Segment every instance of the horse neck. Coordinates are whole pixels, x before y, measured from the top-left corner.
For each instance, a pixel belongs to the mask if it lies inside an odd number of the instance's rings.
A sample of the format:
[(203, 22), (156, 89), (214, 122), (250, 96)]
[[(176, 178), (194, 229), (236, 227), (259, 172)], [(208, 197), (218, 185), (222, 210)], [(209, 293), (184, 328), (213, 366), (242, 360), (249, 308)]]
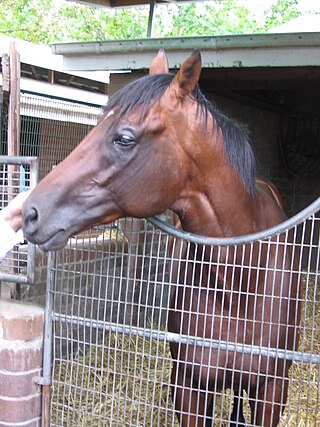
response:
[[(237, 171), (231, 167), (224, 153), (224, 142), (222, 133), (220, 128), (216, 127), (213, 132), (214, 141), (198, 142), (196, 133), (192, 147), (196, 147), (200, 143), (204, 144), (202, 148), (202, 154), (196, 156), (188, 166), (188, 177), (183, 187), (182, 193), (171, 208), (179, 216), (183, 229), (192, 233), (216, 237), (229, 237), (254, 232), (259, 226), (259, 213), (257, 213), (257, 204), (258, 192), (251, 193), (245, 190), (244, 185)], [(212, 151), (212, 144), (216, 145)]]
[(205, 235), (215, 237), (227, 237), (250, 233), (255, 231), (259, 227), (256, 209), (256, 195), (247, 193), (244, 189), (242, 184), (238, 178), (232, 179), (231, 175), (223, 178), (213, 179), (207, 182), (203, 188), (189, 190), (185, 190), (184, 195), (175, 210), (179, 217), (184, 230), (197, 234)]
[(188, 159), (185, 163), (185, 173), (182, 177), (182, 192), (170, 208), (178, 214), (183, 229), (192, 233), (216, 237), (229, 237), (248, 234), (268, 228), (284, 220), (283, 212), (265, 192), (256, 187), (247, 191), (242, 180), (236, 168), (232, 167), (225, 152), (226, 147), (223, 133), (215, 118), (209, 114), (207, 125), (202, 127), (199, 123), (198, 116), (190, 114), (185, 120), (186, 124), (183, 136), (180, 140), (184, 141), (183, 151), (187, 153)]

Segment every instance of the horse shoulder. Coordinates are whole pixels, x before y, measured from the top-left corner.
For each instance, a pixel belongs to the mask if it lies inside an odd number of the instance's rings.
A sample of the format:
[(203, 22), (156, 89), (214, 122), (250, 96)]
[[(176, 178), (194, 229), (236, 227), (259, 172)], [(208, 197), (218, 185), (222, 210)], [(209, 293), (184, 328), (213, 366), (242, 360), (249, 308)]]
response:
[(258, 187), (255, 197), (255, 203), (257, 212), (257, 216), (259, 221), (259, 229), (262, 230), (267, 229), (279, 224), (287, 219), (287, 217), (284, 212), (278, 199), (272, 194), (261, 189)]

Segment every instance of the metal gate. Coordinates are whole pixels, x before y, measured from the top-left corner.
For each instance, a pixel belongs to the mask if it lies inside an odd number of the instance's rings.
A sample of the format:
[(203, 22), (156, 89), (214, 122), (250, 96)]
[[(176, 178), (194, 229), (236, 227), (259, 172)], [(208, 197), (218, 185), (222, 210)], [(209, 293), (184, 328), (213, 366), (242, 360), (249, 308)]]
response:
[[(6, 206), (11, 199), (19, 193), (34, 188), (38, 181), (38, 160), (36, 157), (8, 156), (0, 156), (0, 210)], [(0, 263), (0, 282), (13, 282), (20, 285), (29, 285), (34, 283), (35, 261), (35, 245), (25, 242), (25, 244), (15, 246)]]
[[(210, 348), (240, 356), (245, 354), (279, 360), (292, 360), (287, 401), (280, 426), (320, 426), (320, 391), (319, 384), (320, 350), (320, 275), (319, 271), (320, 247), (319, 241), (320, 219), (320, 199), (294, 217), (273, 229), (253, 235), (230, 239), (208, 239), (182, 232), (156, 219), (145, 220), (125, 219), (103, 228), (96, 228), (71, 240), (65, 250), (50, 254), (47, 287), (47, 326), (44, 376), (49, 384), (52, 380), (51, 415), (51, 426), (178, 426), (170, 389), (172, 361), (169, 346), (170, 342), (202, 349)], [(176, 263), (198, 263), (193, 254), (206, 249), (219, 255), (203, 262), (201, 268), (214, 266), (217, 276), (235, 268), (219, 253), (225, 251), (251, 251), (256, 242), (261, 247), (278, 247), (285, 245), (298, 257), (298, 267), (291, 267), (299, 277), (303, 292), (299, 350), (295, 351), (255, 345), (240, 345), (230, 340), (212, 340), (195, 333), (178, 334), (167, 331), (170, 294), (174, 286), (193, 286), (185, 283), (172, 284), (172, 266)], [(231, 390), (226, 387), (211, 384), (214, 426), (229, 426), (233, 402)], [(250, 422), (250, 407), (244, 394), (244, 414), (246, 421), (243, 425), (255, 425)], [(226, 370), (224, 377), (236, 374)], [(51, 359), (51, 339), (53, 343), (53, 354)], [(53, 325), (53, 337), (49, 336)], [(288, 238), (289, 234), (293, 236), (292, 242)], [(193, 383), (195, 389), (200, 385)]]

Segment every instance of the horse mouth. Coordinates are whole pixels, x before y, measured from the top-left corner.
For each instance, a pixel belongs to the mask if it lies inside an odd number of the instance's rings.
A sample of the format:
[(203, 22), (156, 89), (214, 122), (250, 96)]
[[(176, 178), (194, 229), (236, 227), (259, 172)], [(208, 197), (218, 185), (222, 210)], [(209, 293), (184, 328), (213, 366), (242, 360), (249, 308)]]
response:
[(69, 237), (70, 237), (68, 233), (67, 234), (65, 230), (60, 230), (57, 232), (44, 242), (37, 242), (37, 243), (41, 250), (45, 252), (63, 249), (67, 244)]

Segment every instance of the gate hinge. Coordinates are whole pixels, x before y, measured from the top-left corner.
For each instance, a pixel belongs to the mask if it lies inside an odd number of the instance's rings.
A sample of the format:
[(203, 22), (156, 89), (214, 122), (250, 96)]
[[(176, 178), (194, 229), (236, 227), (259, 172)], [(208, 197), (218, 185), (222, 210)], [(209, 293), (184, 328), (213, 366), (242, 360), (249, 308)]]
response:
[(33, 378), (33, 383), (34, 383), (41, 386), (50, 386), (52, 385), (52, 381), (51, 376), (44, 377), (40, 376), (38, 376)]

